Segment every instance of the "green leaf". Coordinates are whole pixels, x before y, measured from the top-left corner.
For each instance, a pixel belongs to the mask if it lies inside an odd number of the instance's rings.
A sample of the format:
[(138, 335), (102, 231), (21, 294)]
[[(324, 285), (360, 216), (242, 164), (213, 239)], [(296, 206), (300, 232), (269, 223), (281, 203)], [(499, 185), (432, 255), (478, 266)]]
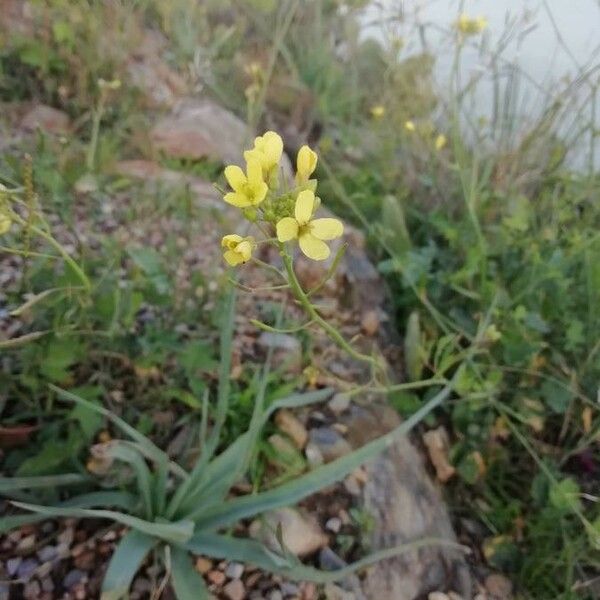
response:
[(318, 583), (326, 583), (338, 581), (350, 575), (379, 561), (397, 556), (407, 552), (414, 552), (422, 548), (440, 546), (452, 548), (468, 552), (468, 549), (461, 545), (444, 539), (426, 538), (374, 552), (363, 558), (343, 568), (333, 571), (324, 571), (311, 567), (305, 566), (294, 556), (290, 554), (283, 555), (272, 551), (258, 541), (222, 535), (205, 533), (194, 534), (190, 541), (185, 544), (186, 548), (195, 554), (203, 554), (218, 559), (248, 563), (258, 567), (263, 570), (282, 575), (289, 579), (300, 581), (310, 581)]
[(0, 477), (0, 494), (9, 492), (52, 487), (51, 488), (60, 486), (78, 484), (89, 481), (89, 477), (77, 473), (67, 474), (42, 476), (24, 477), (7, 477), (9, 478)]
[(561, 481), (553, 483), (550, 488), (549, 495), (550, 504), (554, 507), (562, 511), (573, 511), (578, 512), (581, 508), (581, 502), (579, 497), (581, 492), (579, 486), (575, 480), (571, 478), (566, 478)]
[(187, 551), (174, 547), (171, 550), (171, 572), (173, 587), (177, 600), (208, 600), (209, 596), (209, 592), (203, 579), (195, 568)]
[(544, 400), (548, 407), (554, 412), (558, 414), (563, 414), (566, 412), (573, 397), (573, 393), (566, 385), (562, 385), (557, 382), (546, 380), (541, 387), (541, 393)]
[[(79, 404), (74, 407), (71, 411), (69, 417), (77, 421), (82, 430), (86, 440), (91, 441), (99, 430), (103, 427), (103, 417), (96, 411), (94, 411), (83, 405)], [(102, 394), (102, 389), (98, 386), (84, 386), (72, 389), (71, 393), (81, 397), (94, 404), (99, 404), (99, 400)]]
[(97, 413), (107, 418), (132, 439), (139, 444), (141, 450), (145, 456), (159, 463), (165, 459), (169, 461), (171, 471), (175, 473), (182, 478), (187, 479), (188, 475), (180, 466), (169, 460), (168, 455), (159, 448), (148, 438), (142, 434), (135, 428), (126, 423), (125, 421), (110, 411), (101, 406), (96, 405), (70, 392), (53, 385), (48, 386), (57, 393), (63, 399), (86, 407), (92, 411)]
[(322, 466), (295, 480), (273, 489), (254, 495), (243, 496), (208, 507), (200, 507), (189, 515), (190, 520), (197, 520), (198, 529), (214, 530), (266, 511), (294, 504), (313, 493), (338, 481), (368, 460), (376, 456), (392, 444), (398, 436), (405, 434), (409, 431), (437, 406), (443, 402), (450, 394), (451, 386), (447, 385), (413, 415), (389, 433), (367, 444), (361, 448), (326, 465)]
[(50, 438), (46, 441), (35, 455), (28, 458), (22, 462), (17, 471), (17, 475), (22, 476), (29, 476), (42, 475), (65, 469), (60, 468), (71, 462), (73, 458), (77, 455), (83, 442), (81, 437), (81, 433), (73, 430), (67, 439)]
[(53, 339), (48, 345), (45, 350), (45, 355), (40, 368), (40, 372), (51, 380), (57, 382), (65, 381), (69, 376), (69, 368), (77, 362), (80, 354), (80, 347), (71, 339)]
[(424, 356), (425, 352), (422, 344), (422, 340), (419, 316), (419, 311), (413, 311), (410, 315), (407, 323), (404, 341), (404, 353), (407, 373), (409, 381), (418, 381), (421, 377), (424, 364)]
[[(136, 498), (133, 496), (124, 492), (109, 492), (94, 492), (74, 497), (60, 504), (59, 506), (66, 507), (77, 507), (82, 508), (96, 506), (112, 506), (126, 510), (132, 510), (136, 504)], [(46, 520), (48, 516), (41, 514), (27, 514), (10, 516), (0, 518), (0, 534), (4, 534), (12, 529), (26, 525)]]
[(128, 591), (135, 576), (151, 549), (157, 544), (157, 539), (131, 529), (121, 540), (113, 554), (103, 581), (101, 600), (119, 600), (127, 596)]
[(118, 522), (151, 536), (171, 543), (180, 544), (184, 543), (190, 539), (193, 533), (194, 526), (193, 522), (187, 520), (165, 523), (151, 522), (121, 512), (101, 509), (87, 509), (64, 507), (49, 507), (17, 502), (13, 502), (14, 506), (50, 517), (98, 518)]

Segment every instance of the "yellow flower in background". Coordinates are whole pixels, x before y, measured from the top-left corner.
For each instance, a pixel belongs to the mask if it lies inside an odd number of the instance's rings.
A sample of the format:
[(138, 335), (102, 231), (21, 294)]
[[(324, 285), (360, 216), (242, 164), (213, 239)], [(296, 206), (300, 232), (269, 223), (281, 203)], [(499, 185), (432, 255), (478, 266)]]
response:
[(223, 237), (221, 243), (222, 248), (226, 250), (225, 251), (223, 256), (226, 262), (231, 266), (236, 266), (245, 263), (251, 258), (253, 249), (255, 248), (254, 238), (250, 237), (245, 237), (235, 234), (231, 234)]
[(473, 18), (465, 14), (461, 14), (456, 23), (457, 29), (464, 35), (475, 35), (480, 33), (488, 26), (488, 22), (486, 18), (481, 16)]
[(410, 132), (414, 132), (416, 129), (415, 123), (411, 120), (407, 120), (404, 124), (405, 129)]
[(300, 249), (307, 257), (318, 261), (327, 259), (331, 251), (325, 242), (343, 236), (343, 225), (338, 219), (328, 218), (312, 219), (317, 203), (314, 193), (310, 190), (304, 190), (299, 193), (295, 204), (294, 217), (285, 217), (278, 222), (276, 227), (277, 237), (280, 242), (286, 242), (298, 238)]
[(263, 178), (263, 174), (260, 162), (254, 158), (249, 158), (247, 165), (247, 174), (245, 174), (239, 166), (233, 165), (226, 167), (225, 172), (225, 176), (229, 184), (234, 191), (226, 194), (223, 199), (230, 204), (240, 208), (246, 208), (260, 204), (264, 199), (268, 191), (268, 187)]
[(255, 138), (253, 149), (244, 152), (245, 161), (256, 160), (260, 163), (264, 175), (267, 176), (278, 164), (281, 158), (283, 151), (283, 139), (275, 132), (271, 131), (267, 131), (263, 136), (259, 136)]
[(378, 119), (382, 118), (385, 114), (385, 107), (382, 105), (376, 105), (372, 107), (371, 107), (370, 111), (372, 116), (377, 119)]
[(300, 149), (297, 155), (297, 169), (296, 180), (299, 182), (303, 181), (304, 182), (308, 180), (316, 168), (318, 158), (316, 153), (307, 145), (303, 145)]
[(439, 151), (445, 147), (447, 143), (447, 139), (445, 135), (443, 134), (439, 134), (436, 138), (434, 143), (435, 147), (435, 149)]
[(9, 216), (4, 214), (0, 214), (0, 235), (2, 235), (8, 232), (12, 224), (12, 222)]

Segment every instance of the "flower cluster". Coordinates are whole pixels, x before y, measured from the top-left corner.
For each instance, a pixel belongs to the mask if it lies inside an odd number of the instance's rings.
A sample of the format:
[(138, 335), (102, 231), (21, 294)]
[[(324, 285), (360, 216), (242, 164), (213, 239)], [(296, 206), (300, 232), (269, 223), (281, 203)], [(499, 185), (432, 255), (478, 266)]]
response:
[(488, 26), (488, 22), (485, 17), (479, 16), (474, 18), (462, 13), (456, 23), (456, 27), (461, 34), (466, 36), (479, 34)]
[[(316, 261), (328, 259), (330, 252), (327, 242), (343, 235), (343, 224), (336, 218), (314, 218), (321, 199), (316, 195), (317, 181), (311, 178), (317, 166), (318, 155), (306, 144), (298, 151), (294, 183), (288, 181), (280, 174), (283, 151), (283, 141), (277, 133), (269, 131), (255, 139), (253, 148), (244, 152), (246, 171), (235, 165), (226, 166), (225, 177), (232, 190), (223, 196), (226, 202), (243, 210), (247, 219), (265, 232), (265, 227), (276, 234), (275, 239), (267, 236), (266, 242), (271, 241), (282, 245), (287, 242), (297, 241), (301, 251), (308, 257)], [(233, 267), (249, 261), (257, 244), (253, 238), (230, 233), (221, 240), (225, 261)]]

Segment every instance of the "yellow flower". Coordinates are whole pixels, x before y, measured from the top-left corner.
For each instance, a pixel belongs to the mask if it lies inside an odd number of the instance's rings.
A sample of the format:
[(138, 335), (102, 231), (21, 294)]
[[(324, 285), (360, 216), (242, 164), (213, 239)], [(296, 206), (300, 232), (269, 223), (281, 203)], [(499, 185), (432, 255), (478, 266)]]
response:
[(457, 29), (464, 35), (475, 35), (482, 32), (487, 27), (488, 23), (487, 19), (481, 16), (473, 18), (465, 14), (461, 14), (456, 23)]
[(411, 120), (407, 120), (406, 122), (405, 120), (404, 126), (407, 131), (414, 132), (416, 129), (415, 123)]
[(385, 107), (382, 105), (374, 105), (376, 106), (371, 107), (370, 111), (372, 116), (377, 119), (382, 118), (385, 114)]
[(225, 172), (225, 176), (229, 184), (234, 191), (226, 194), (224, 198), (225, 201), (239, 208), (245, 208), (258, 205), (263, 201), (268, 191), (268, 187), (263, 178), (262, 169), (259, 161), (251, 157), (247, 164), (247, 174), (245, 174), (239, 166), (233, 165), (226, 167)]
[(0, 235), (2, 235), (8, 232), (12, 224), (12, 222), (9, 216), (4, 214), (0, 214)]
[(278, 164), (281, 158), (283, 150), (283, 140), (276, 132), (268, 131), (262, 136), (255, 137), (254, 148), (244, 152), (244, 157), (248, 162), (253, 159), (258, 160), (266, 177)]
[(294, 217), (285, 217), (278, 222), (276, 227), (277, 237), (280, 242), (286, 242), (298, 238), (300, 248), (307, 257), (316, 260), (326, 260), (330, 254), (330, 250), (325, 241), (340, 237), (343, 233), (343, 225), (338, 219), (328, 218), (312, 219), (313, 214), (316, 207), (316, 199), (314, 193), (310, 190), (303, 190), (298, 195), (295, 205)]
[(255, 246), (254, 238), (250, 237), (243, 237), (236, 234), (231, 234), (223, 237), (222, 240), (221, 245), (225, 250), (223, 257), (230, 266), (236, 266), (245, 263), (251, 258), (252, 252)]
[(439, 151), (445, 147), (447, 143), (447, 139), (445, 135), (443, 134), (439, 134), (436, 138), (434, 143), (435, 147), (435, 149)]
[(296, 181), (307, 181), (316, 168), (318, 158), (316, 153), (307, 145), (303, 145), (300, 149), (297, 156), (297, 170)]

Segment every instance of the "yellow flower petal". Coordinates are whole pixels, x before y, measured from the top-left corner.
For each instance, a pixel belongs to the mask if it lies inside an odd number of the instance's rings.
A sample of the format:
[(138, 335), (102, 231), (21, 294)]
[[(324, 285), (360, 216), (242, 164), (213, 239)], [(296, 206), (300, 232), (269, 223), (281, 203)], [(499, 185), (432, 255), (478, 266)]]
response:
[(224, 200), (228, 203), (239, 208), (245, 208), (251, 206), (252, 204), (248, 197), (241, 193), (235, 192), (231, 192), (224, 195)]
[(295, 216), (296, 220), (300, 226), (305, 225), (311, 219), (315, 205), (315, 194), (310, 190), (303, 190), (298, 195), (295, 205)]
[(436, 150), (440, 150), (444, 148), (446, 146), (447, 140), (446, 136), (444, 134), (440, 134), (436, 137), (435, 142), (435, 146)]
[(237, 244), (243, 240), (242, 236), (235, 234), (226, 235), (222, 238), (221, 245), (223, 248), (234, 249)]
[(0, 214), (0, 235), (2, 235), (8, 232), (12, 224), (12, 222), (10, 218), (6, 215)]
[(277, 237), (280, 242), (286, 242), (290, 240), (294, 239), (298, 237), (298, 225), (297, 221), (293, 218), (289, 217), (285, 217), (280, 220), (277, 224), (276, 228), (277, 232)]
[(318, 158), (316, 153), (310, 149), (309, 145), (305, 145), (300, 148), (297, 157), (297, 172), (300, 177), (307, 179), (309, 178), (316, 168)]
[(343, 224), (338, 219), (332, 218), (319, 218), (311, 221), (309, 225), (311, 234), (315, 237), (321, 240), (333, 240), (343, 235)]
[(231, 266), (236, 266), (244, 262), (244, 260), (241, 255), (236, 252), (232, 250), (227, 250), (223, 256), (226, 262)]
[(415, 123), (411, 120), (407, 120), (404, 125), (406, 130), (412, 132), (414, 132), (416, 129)]
[(303, 253), (309, 258), (313, 260), (319, 261), (327, 259), (330, 254), (330, 250), (326, 243), (318, 239), (309, 233), (303, 233), (299, 239), (299, 246)]
[(267, 131), (263, 136), (264, 148), (264, 152), (271, 166), (273, 166), (278, 163), (281, 158), (283, 150), (283, 140), (275, 131)]
[(241, 242), (236, 246), (235, 252), (238, 253), (244, 262), (248, 261), (251, 257), (253, 247), (251, 241), (245, 240)]
[(253, 186), (259, 186), (263, 181), (262, 167), (260, 161), (252, 154), (247, 161), (247, 180), (249, 185)]
[(262, 181), (251, 187), (252, 191), (251, 205), (256, 206), (262, 202), (265, 198), (269, 189), (267, 184)]
[(231, 165), (226, 167), (224, 174), (229, 184), (234, 191), (239, 192), (247, 182), (247, 178), (240, 167), (236, 165)]

